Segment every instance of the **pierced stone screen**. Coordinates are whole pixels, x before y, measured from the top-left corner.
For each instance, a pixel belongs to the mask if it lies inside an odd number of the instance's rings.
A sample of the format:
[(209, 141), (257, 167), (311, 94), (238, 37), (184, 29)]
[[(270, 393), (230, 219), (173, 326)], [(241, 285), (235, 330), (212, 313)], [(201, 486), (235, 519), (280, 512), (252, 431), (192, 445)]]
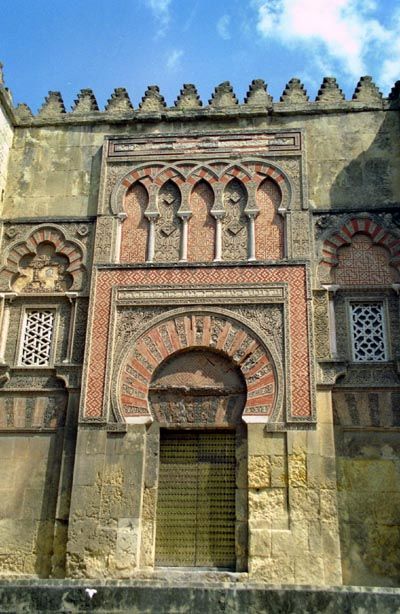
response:
[(54, 310), (26, 310), (21, 353), (21, 365), (44, 366), (49, 364), (50, 360), (55, 314)]
[(350, 307), (352, 334), (352, 343), (353, 359), (358, 362), (373, 361), (383, 361), (387, 360), (387, 356), (385, 339), (384, 316), (383, 304), (380, 302), (375, 303), (352, 303)]

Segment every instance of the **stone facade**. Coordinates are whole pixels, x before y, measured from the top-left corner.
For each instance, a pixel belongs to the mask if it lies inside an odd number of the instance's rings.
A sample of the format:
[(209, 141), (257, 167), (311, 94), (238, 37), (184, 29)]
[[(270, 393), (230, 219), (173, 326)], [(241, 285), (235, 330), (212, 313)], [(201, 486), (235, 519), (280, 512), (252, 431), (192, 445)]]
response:
[(136, 111), (123, 87), (116, 89), (102, 112), (91, 90), (81, 90), (71, 112), (67, 112), (59, 92), (50, 92), (37, 116), (25, 105), (14, 106), (4, 84), (0, 83), (1, 302), (0, 323), (0, 453), (3, 475), (0, 510), (0, 569), (3, 576), (107, 579), (156, 577), (164, 566), (214, 570), (214, 581), (226, 567), (242, 582), (330, 585), (348, 584), (397, 586), (400, 578), (400, 444), (399, 312), (400, 223), (399, 82), (385, 99), (367, 76), (359, 81), (352, 100), (345, 100), (334, 78), (325, 78), (316, 100), (311, 103), (301, 82), (292, 78), (276, 103), (261, 80), (254, 80), (242, 105), (227, 82), (216, 87), (208, 106), (202, 107), (195, 86), (185, 84), (173, 108), (168, 108), (156, 85), (149, 87)]

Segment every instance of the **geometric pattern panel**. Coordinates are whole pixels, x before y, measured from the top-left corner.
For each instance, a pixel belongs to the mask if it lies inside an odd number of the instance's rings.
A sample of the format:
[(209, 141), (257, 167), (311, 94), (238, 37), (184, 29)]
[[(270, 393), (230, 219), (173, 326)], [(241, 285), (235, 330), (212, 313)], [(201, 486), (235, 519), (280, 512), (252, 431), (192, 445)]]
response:
[(51, 352), (54, 325), (55, 311), (47, 309), (31, 309), (26, 311), (23, 334), (21, 353), (21, 365), (44, 366), (49, 365)]
[(175, 316), (156, 325), (141, 336), (129, 352), (123, 363), (120, 381), (119, 396), (122, 412), (125, 417), (139, 416), (150, 413), (148, 399), (149, 388), (155, 371), (162, 362), (177, 352), (191, 348), (209, 348), (228, 357), (241, 371), (247, 386), (247, 399), (243, 415), (254, 415), (270, 416), (273, 412), (277, 396), (275, 368), (262, 342), (254, 334), (241, 324), (222, 316), (213, 314), (207, 315), (193, 313), (189, 315)]
[(260, 185), (257, 190), (256, 197), (256, 202), (259, 212), (256, 218), (256, 259), (277, 260), (283, 257), (284, 253), (284, 236), (283, 219), (278, 212), (278, 208), (281, 203), (282, 195), (277, 183), (269, 179), (265, 179)]
[(90, 329), (91, 343), (87, 357), (86, 374), (87, 379), (82, 404), (85, 419), (102, 420), (105, 397), (105, 378), (109, 348), (108, 339), (112, 313), (114, 308), (112, 300), (114, 289), (118, 286), (147, 286), (202, 285), (206, 288), (217, 287), (222, 284), (260, 284), (287, 283), (289, 291), (288, 302), (290, 353), (292, 367), (288, 384), (291, 390), (291, 404), (288, 416), (297, 419), (310, 419), (312, 412), (310, 358), (308, 341), (309, 337), (308, 322), (308, 306), (306, 286), (306, 268), (302, 265), (270, 267), (248, 266), (244, 267), (188, 268), (132, 269), (98, 270), (96, 277)]
[[(396, 272), (390, 271), (389, 265), (398, 270), (400, 266), (400, 239), (368, 217), (361, 218), (354, 218), (345, 223), (341, 228), (326, 239), (323, 244), (321, 264), (330, 268), (339, 265), (340, 269), (338, 273), (339, 277), (335, 282), (350, 285), (364, 285), (364, 278), (367, 284), (376, 285), (385, 285), (392, 283), (397, 279)], [(376, 265), (382, 269), (383, 262), (382, 258), (383, 248), (387, 250), (387, 259), (386, 272), (382, 271), (383, 277), (375, 274), (373, 269)], [(351, 245), (355, 242), (360, 244), (363, 254), (359, 254), (356, 248), (354, 254), (341, 253), (343, 247)], [(382, 248), (374, 253), (368, 253), (370, 246), (366, 240), (368, 236), (373, 245)], [(349, 260), (347, 267), (343, 266), (345, 260)], [(372, 260), (377, 260), (375, 265)]]
[(342, 286), (359, 285), (367, 286), (386, 285), (391, 285), (394, 281), (395, 269), (389, 265), (390, 253), (386, 248), (373, 244), (371, 238), (362, 234), (358, 234), (353, 237), (351, 245), (339, 248), (337, 253), (338, 263), (334, 270), (334, 282)]
[(387, 360), (387, 354), (385, 340), (384, 315), (384, 309), (382, 301), (373, 303), (352, 303), (350, 306), (351, 319), (353, 360), (359, 362), (374, 361), (383, 361)]

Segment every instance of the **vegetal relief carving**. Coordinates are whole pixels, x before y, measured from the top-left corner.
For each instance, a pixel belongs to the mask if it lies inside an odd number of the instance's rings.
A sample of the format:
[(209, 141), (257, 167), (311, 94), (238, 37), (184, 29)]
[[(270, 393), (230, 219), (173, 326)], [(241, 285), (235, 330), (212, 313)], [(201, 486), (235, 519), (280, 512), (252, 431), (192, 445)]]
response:
[(179, 260), (180, 238), (180, 233), (181, 223), (177, 215), (181, 201), (180, 191), (172, 181), (168, 181), (161, 188), (158, 195), (158, 204), (159, 216), (156, 222), (155, 253), (155, 260), (159, 262), (175, 262)]
[(234, 179), (226, 187), (224, 193), (223, 200), (225, 215), (222, 221), (223, 231), (223, 237), (222, 254), (223, 260), (247, 260), (247, 250), (248, 238), (247, 217), (244, 212), (247, 200), (247, 195), (243, 186), (240, 181)]
[(67, 271), (69, 265), (69, 261), (67, 257), (56, 253), (54, 246), (47, 243), (43, 243), (38, 246), (36, 254), (27, 255), (21, 258), (18, 267), (18, 272), (12, 282), (12, 289), (17, 292), (62, 292), (68, 290), (72, 284), (72, 278)]

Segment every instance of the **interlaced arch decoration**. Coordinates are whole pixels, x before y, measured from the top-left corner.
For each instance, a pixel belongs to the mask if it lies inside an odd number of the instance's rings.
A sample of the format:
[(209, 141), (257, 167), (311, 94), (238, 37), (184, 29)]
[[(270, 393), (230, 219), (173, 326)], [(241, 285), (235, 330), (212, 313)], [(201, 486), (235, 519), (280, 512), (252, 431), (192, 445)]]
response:
[(69, 290), (80, 290), (84, 283), (86, 269), (84, 265), (85, 254), (85, 250), (84, 246), (74, 239), (74, 241), (67, 239), (63, 231), (58, 227), (47, 225), (42, 225), (32, 230), (27, 236), (25, 240), (19, 240), (11, 245), (4, 255), (4, 266), (1, 268), (0, 273), (8, 282), (10, 287), (14, 280), (21, 274), (20, 265), (23, 260), (30, 256), (34, 257), (40, 255), (41, 246), (50, 245), (54, 250), (55, 256), (61, 258), (66, 262), (65, 273), (72, 281)]
[(338, 251), (343, 247), (351, 245), (355, 235), (363, 235), (370, 238), (373, 245), (385, 248), (390, 255), (388, 263), (398, 271), (400, 271), (400, 239), (368, 217), (354, 217), (348, 221), (337, 231), (325, 240), (323, 244), (321, 264), (331, 269), (339, 264)]
[(221, 167), (218, 171), (206, 163), (187, 160), (172, 165), (157, 163), (148, 163), (136, 166), (120, 179), (115, 185), (110, 196), (111, 211), (116, 215), (124, 210), (124, 199), (127, 191), (135, 182), (140, 180), (146, 187), (154, 183), (159, 187), (167, 180), (172, 178), (179, 186), (185, 183), (193, 186), (201, 179), (207, 180), (215, 192), (215, 184), (221, 183), (221, 187), (234, 178), (240, 179), (243, 183), (252, 182), (256, 185), (260, 184), (267, 177), (276, 182), (282, 194), (281, 208), (285, 210), (290, 209), (292, 196), (292, 186), (289, 178), (283, 170), (273, 162), (251, 158), (244, 160), (229, 162), (224, 166), (221, 160)]
[(116, 382), (116, 391), (114, 409), (118, 420), (129, 422), (148, 422), (152, 420), (149, 404), (149, 390), (154, 373), (165, 359), (185, 350), (194, 349), (212, 350), (230, 359), (234, 365), (241, 370), (247, 390), (247, 397), (242, 419), (247, 422), (267, 422), (276, 416), (282, 407), (283, 398), (282, 385), (278, 376), (281, 371), (278, 355), (265, 345), (261, 334), (254, 330), (235, 317), (226, 315), (223, 309), (194, 311), (178, 310), (160, 319), (128, 345), (124, 353)]

